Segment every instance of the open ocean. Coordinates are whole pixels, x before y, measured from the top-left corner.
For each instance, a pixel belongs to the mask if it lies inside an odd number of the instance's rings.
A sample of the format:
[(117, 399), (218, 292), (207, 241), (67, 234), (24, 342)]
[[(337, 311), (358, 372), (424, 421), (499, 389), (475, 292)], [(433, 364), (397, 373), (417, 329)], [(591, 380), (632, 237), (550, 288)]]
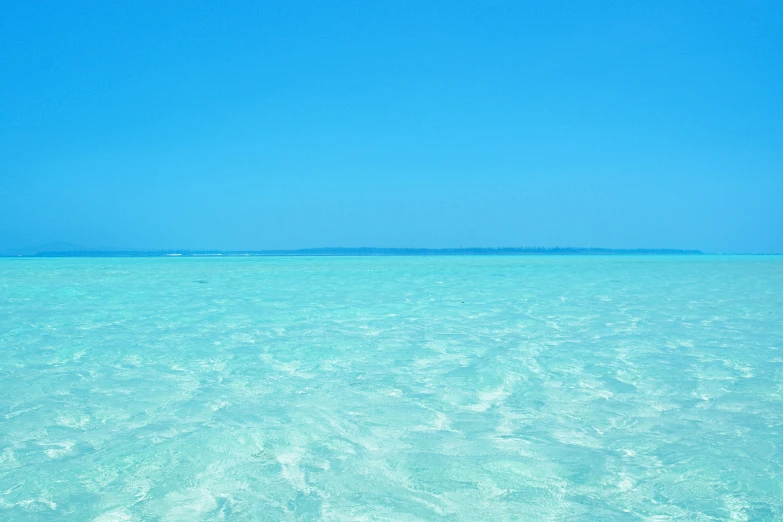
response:
[(370, 520), (783, 520), (783, 258), (770, 256), (511, 256), (507, 257), (359, 257), (0, 259), (0, 521)]

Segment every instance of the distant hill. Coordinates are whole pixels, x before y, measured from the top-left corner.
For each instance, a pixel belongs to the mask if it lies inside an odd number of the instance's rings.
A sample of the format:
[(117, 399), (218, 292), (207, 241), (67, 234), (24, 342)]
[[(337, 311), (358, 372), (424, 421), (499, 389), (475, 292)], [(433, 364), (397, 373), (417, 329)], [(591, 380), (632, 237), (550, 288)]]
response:
[(0, 256), (47, 257), (152, 257), (175, 256), (195, 257), (204, 256), (225, 256), (229, 257), (246, 256), (467, 256), (550, 255), (696, 255), (703, 252), (696, 250), (658, 249), (623, 249), (558, 247), (550, 248), (528, 247), (474, 248), (447, 248), (441, 249), (419, 248), (320, 248), (289, 250), (233, 251), (220, 251), (214, 250), (200, 251), (178, 250), (145, 251), (141, 250), (117, 251), (87, 250), (80, 246), (67, 243), (55, 243), (8, 253), (0, 251)]
[(74, 254), (87, 251), (89, 250), (81, 245), (65, 242), (53, 242), (42, 245), (25, 247), (21, 248), (0, 250), (0, 256), (6, 257), (27, 256), (35, 256), (42, 253), (63, 254)]

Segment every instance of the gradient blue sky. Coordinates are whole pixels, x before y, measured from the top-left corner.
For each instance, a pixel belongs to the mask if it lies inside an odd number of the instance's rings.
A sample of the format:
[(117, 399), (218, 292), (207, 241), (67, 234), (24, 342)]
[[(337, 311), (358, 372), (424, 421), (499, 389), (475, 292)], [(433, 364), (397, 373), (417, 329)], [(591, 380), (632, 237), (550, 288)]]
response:
[(694, 248), (719, 252), (783, 252), (783, 1), (680, 2), (664, 2), (404, 2), (5, 2), (0, 20), (0, 250), (61, 240), (99, 248), (185, 248), (250, 249), (340, 246), (569, 246)]

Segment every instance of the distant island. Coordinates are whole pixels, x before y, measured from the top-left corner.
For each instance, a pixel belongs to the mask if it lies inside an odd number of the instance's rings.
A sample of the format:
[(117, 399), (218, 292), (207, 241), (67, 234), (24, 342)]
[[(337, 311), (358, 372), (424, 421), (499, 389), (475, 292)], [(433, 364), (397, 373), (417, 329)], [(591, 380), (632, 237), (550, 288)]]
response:
[(361, 247), (359, 248), (315, 248), (288, 250), (223, 251), (217, 250), (95, 250), (82, 249), (44, 250), (37, 251), (28, 249), (24, 252), (0, 252), (0, 257), (36, 257), (40, 258), (63, 257), (194, 257), (221, 256), (225, 257), (318, 256), (508, 256), (531, 255), (612, 255), (622, 256), (633, 255), (700, 255), (704, 253), (696, 250), (662, 249), (623, 249), (556, 247), (551, 248), (533, 247), (465, 248), (383, 248)]

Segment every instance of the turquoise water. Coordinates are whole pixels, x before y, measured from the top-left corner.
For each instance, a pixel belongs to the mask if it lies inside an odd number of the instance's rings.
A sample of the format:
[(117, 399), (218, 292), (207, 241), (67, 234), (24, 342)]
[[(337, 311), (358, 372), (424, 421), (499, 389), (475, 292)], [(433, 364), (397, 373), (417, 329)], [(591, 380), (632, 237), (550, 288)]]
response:
[(592, 520), (770, 520), (783, 518), (783, 257), (460, 257), (0, 260), (0, 520)]

